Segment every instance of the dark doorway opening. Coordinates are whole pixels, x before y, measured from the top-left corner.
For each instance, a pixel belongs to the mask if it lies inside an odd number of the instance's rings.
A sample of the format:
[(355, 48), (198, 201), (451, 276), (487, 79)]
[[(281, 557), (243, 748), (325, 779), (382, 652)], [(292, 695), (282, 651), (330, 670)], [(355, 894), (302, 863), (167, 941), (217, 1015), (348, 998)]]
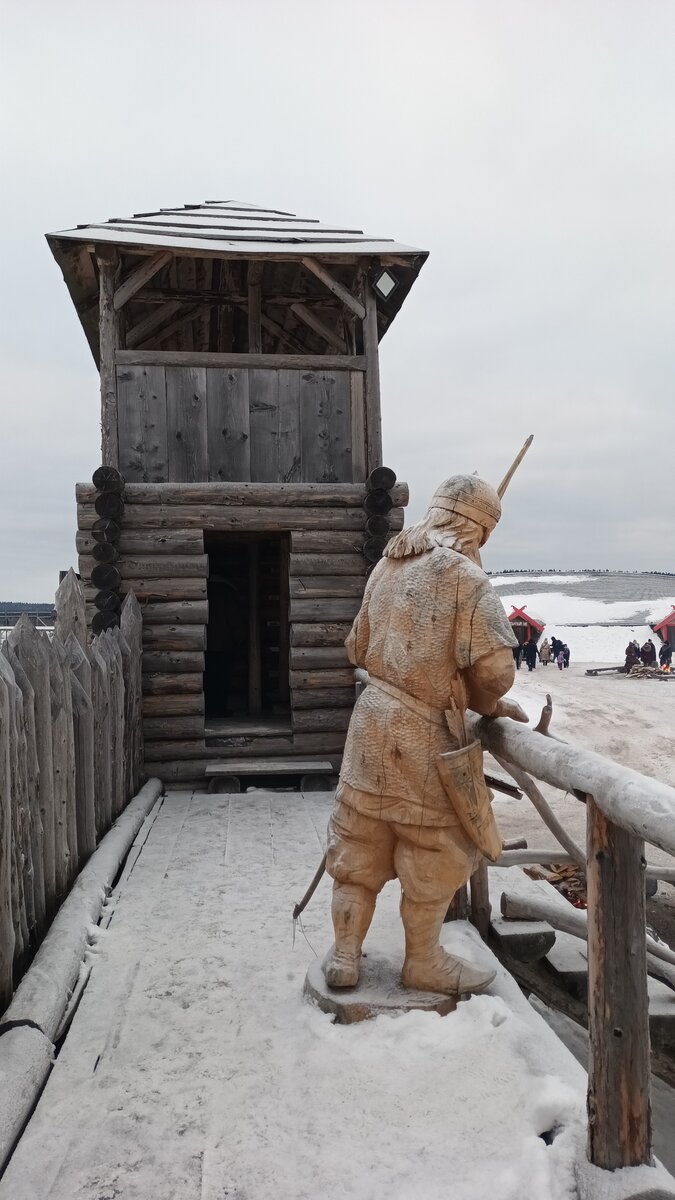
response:
[(275, 717), (280, 724), (290, 717), (288, 617), (288, 535), (206, 533), (205, 549), (209, 557), (208, 597), (209, 607), (204, 687), (207, 726), (223, 720), (243, 722)]

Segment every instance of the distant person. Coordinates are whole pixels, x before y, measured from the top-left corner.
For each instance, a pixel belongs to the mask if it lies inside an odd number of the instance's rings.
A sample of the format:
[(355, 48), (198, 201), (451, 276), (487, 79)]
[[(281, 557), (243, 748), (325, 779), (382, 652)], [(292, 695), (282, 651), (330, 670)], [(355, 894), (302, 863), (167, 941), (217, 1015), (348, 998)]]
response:
[(654, 666), (656, 663), (656, 650), (654, 644), (651, 640), (647, 640), (640, 649), (640, 658), (644, 666)]
[(562, 672), (564, 665), (564, 654), (563, 649), (561, 644), (560, 648), (556, 656), (556, 662), (558, 667)]
[(519, 670), (521, 665), (522, 653), (522, 646), (518, 644), (512, 648), (512, 651), (517, 670)]
[(636, 646), (635, 641), (630, 641), (625, 650), (625, 672), (629, 674), (633, 667), (637, 665), (640, 661), (640, 655), (639, 650)]
[(535, 669), (537, 660), (537, 651), (536, 642), (530, 639), (525, 643), (523, 653), (527, 665), (530, 672)]
[(563, 663), (565, 668), (569, 668), (570, 660), (570, 650), (567, 644), (563, 644), (562, 650), (563, 658)]
[(660, 648), (659, 653), (659, 663), (662, 669), (670, 670), (672, 659), (673, 649), (669, 642), (665, 642)]
[(551, 657), (551, 648), (547, 639), (545, 637), (539, 649), (539, 658), (541, 665), (545, 666), (549, 664)]

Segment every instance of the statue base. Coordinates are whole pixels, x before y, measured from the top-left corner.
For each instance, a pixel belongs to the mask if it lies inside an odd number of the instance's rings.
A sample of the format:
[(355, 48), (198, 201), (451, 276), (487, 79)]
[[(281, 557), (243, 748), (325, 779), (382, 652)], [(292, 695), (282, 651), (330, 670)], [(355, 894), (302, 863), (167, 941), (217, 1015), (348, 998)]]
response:
[(433, 1012), (445, 1015), (456, 1010), (458, 997), (435, 993), (411, 990), (403, 987), (400, 980), (401, 963), (385, 956), (367, 953), (362, 956), (359, 984), (354, 988), (334, 989), (327, 986), (320, 960), (316, 959), (308, 969), (304, 986), (304, 995), (323, 1011), (334, 1015), (336, 1023), (349, 1024), (367, 1020), (384, 1013), (391, 1014), (414, 1010)]

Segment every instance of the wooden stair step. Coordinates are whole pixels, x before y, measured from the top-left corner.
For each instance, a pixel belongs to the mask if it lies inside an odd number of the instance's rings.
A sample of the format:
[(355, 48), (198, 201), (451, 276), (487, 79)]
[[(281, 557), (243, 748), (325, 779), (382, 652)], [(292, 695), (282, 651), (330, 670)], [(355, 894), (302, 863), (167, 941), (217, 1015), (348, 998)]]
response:
[(227, 776), (284, 774), (335, 774), (335, 768), (331, 762), (324, 760), (309, 760), (289, 757), (281, 758), (235, 759), (219, 762), (209, 762), (205, 769), (206, 777)]

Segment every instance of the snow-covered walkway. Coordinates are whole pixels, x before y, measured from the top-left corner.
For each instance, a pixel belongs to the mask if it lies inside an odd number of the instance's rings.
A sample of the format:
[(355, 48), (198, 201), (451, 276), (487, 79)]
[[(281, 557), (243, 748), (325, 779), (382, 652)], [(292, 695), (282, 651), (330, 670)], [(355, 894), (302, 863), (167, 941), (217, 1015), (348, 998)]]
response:
[[(232, 797), (174, 792), (168, 795), (129, 857), (126, 870), (106, 912), (113, 920), (99, 935), (92, 975), (41, 1101), (0, 1185), (0, 1200), (311, 1200), (339, 1198), (405, 1200), (567, 1200), (574, 1195), (574, 1159), (583, 1153), (585, 1075), (508, 978), (500, 975), (493, 994), (474, 998), (449, 1017), (415, 1013), (342, 1028), (302, 1001), (302, 983), (313, 951), (300, 932), (292, 946), (291, 907), (303, 892), (321, 856), (330, 796), (256, 792)], [(328, 882), (325, 878), (306, 913), (305, 932), (320, 954), (330, 941)], [(371, 938), (391, 951), (400, 945), (395, 884), (384, 890)], [(445, 942), (477, 958), (488, 953), (467, 925), (446, 925)], [(553, 1130), (551, 1146), (539, 1135)]]

